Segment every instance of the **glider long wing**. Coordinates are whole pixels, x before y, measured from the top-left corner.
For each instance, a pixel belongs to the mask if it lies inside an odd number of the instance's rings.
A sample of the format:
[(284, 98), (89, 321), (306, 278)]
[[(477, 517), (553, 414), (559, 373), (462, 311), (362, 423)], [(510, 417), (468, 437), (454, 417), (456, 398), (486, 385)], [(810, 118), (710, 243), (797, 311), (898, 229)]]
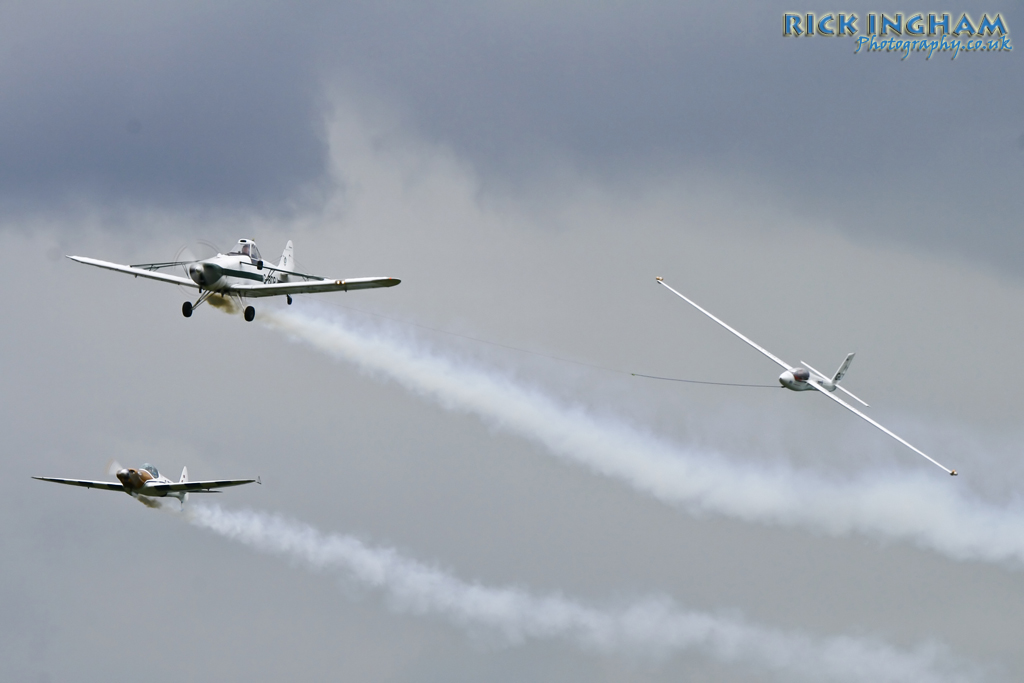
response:
[(793, 370), (793, 367), (770, 352), (731, 327), (721, 320), (665, 283), (659, 276), (657, 279), (658, 283), (662, 285), (682, 299), (735, 335), (782, 367), (787, 370)]
[(32, 476), (33, 479), (81, 487), (124, 492), (124, 488), (120, 482), (110, 482), (72, 479)]
[(344, 291), (395, 286), (400, 283), (400, 279), (387, 277), (375, 278), (354, 278), (343, 280), (321, 280), (309, 282), (262, 284), (247, 284), (231, 285), (226, 291), (248, 297), (260, 297), (336, 291)]
[(956, 476), (957, 472), (946, 467), (935, 460), (899, 436), (857, 409), (831, 393), (813, 381), (806, 383), (827, 397), (841, 405), (868, 422), (880, 430), (892, 437), (951, 475)]
[(161, 281), (182, 285), (193, 288), (198, 289), (198, 285), (189, 278), (167, 274), (132, 266), (113, 263), (86, 257), (68, 255), (67, 258), (77, 262), (89, 265), (146, 278)]

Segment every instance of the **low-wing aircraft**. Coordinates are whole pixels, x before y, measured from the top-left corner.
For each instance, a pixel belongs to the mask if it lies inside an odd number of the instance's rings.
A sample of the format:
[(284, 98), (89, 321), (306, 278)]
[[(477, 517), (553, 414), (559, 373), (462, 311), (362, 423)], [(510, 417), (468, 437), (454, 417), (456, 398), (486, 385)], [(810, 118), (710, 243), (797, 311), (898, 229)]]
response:
[(802, 366), (792, 366), (754, 342), (664, 282), (661, 277), (656, 277), (657, 282), (776, 363), (784, 368), (784, 372), (778, 377), (782, 387), (795, 391), (815, 390), (841, 405), (925, 458), (951, 475), (956, 476), (957, 472), (944, 466), (902, 438), (838, 397), (833, 393), (837, 388), (867, 408), (868, 404), (857, 397), (839, 384), (849, 368), (855, 353), (849, 353), (834, 375), (830, 377), (816, 370), (808, 364), (801, 361)]
[(187, 467), (183, 469), (179, 482), (173, 482), (159, 473), (156, 467), (147, 463), (138, 468), (124, 468), (114, 463), (110, 472), (115, 474), (119, 482), (112, 482), (33, 476), (34, 479), (81, 487), (124, 492), (151, 508), (160, 505), (156, 498), (177, 497), (183, 506), (189, 493), (218, 493), (217, 489), (253, 483), (261, 483), (259, 479), (188, 481)]
[[(385, 277), (357, 278), (338, 280), (296, 272), (294, 268), (293, 243), (288, 241), (279, 262), (276, 266), (264, 262), (254, 241), (244, 238), (239, 240), (232, 251), (208, 259), (125, 265), (84, 257), (70, 255), (66, 257), (77, 262), (128, 274), (198, 289), (199, 295), (195, 302), (187, 301), (182, 304), (182, 315), (191, 317), (193, 310), (213, 295), (237, 299), (276, 296), (285, 296), (289, 305), (294, 294), (352, 290), (395, 286), (400, 283), (400, 279)], [(249, 305), (244, 307), (244, 319), (251, 322), (255, 317), (255, 308)], [(182, 267), (187, 277), (158, 271)]]

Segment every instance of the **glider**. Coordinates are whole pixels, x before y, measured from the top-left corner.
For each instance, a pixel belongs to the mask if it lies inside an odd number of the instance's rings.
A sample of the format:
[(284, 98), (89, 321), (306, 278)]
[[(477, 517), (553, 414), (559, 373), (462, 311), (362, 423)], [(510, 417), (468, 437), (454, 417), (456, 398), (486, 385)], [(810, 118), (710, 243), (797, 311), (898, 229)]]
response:
[(849, 368), (855, 354), (850, 353), (833, 376), (829, 377), (802, 361), (800, 366), (792, 366), (754, 342), (664, 282), (661, 277), (656, 277), (657, 282), (770, 359), (785, 369), (779, 377), (779, 381), (782, 386), (793, 391), (815, 390), (844, 407), (920, 455), (952, 476), (957, 476), (957, 472), (944, 466), (896, 434), (832, 393), (838, 389), (866, 407), (869, 405), (857, 397), (839, 384)]
[[(198, 289), (199, 297), (195, 302), (187, 301), (182, 304), (182, 315), (191, 317), (193, 310), (213, 295), (238, 299), (285, 295), (290, 305), (294, 294), (390, 287), (400, 284), (400, 279), (388, 277), (353, 278), (340, 281), (294, 271), (293, 243), (288, 241), (279, 262), (276, 266), (264, 262), (254, 241), (250, 239), (240, 239), (232, 251), (208, 259), (125, 265), (79, 256), (66, 256), (73, 261), (132, 275)], [(255, 308), (249, 305), (244, 307), (244, 319), (250, 322), (255, 318)], [(158, 271), (182, 267), (187, 277)]]

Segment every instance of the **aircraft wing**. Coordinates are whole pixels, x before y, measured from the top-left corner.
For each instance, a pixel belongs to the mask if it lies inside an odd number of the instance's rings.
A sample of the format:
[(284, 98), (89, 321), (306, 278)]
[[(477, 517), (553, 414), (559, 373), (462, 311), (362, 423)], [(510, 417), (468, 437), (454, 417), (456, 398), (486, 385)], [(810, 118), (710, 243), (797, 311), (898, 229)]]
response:
[(401, 282), (398, 278), (377, 277), (375, 278), (355, 278), (343, 280), (322, 280), (307, 282), (264, 284), (249, 284), (231, 285), (226, 291), (248, 297), (260, 297), (336, 291), (344, 291), (395, 286)]
[(819, 385), (815, 382), (811, 381), (806, 383), (830, 399), (836, 402), (911, 449), (951, 475), (956, 476), (957, 472), (946, 467), (935, 460), (899, 436), (857, 409), (831, 393)]
[(150, 490), (169, 492), (212, 492), (213, 489), (223, 488), (242, 485), (256, 482), (256, 479), (244, 479), (242, 480), (226, 480), (194, 481), (171, 483), (151, 483), (147, 482), (144, 488)]
[(73, 479), (45, 477), (32, 476), (33, 479), (63, 484), (88, 488), (95, 488), (114, 491), (124, 492), (124, 486), (119, 482), (111, 482)]
[(704, 314), (738, 337), (782, 367), (786, 370), (793, 370), (793, 367), (731, 327), (721, 320), (665, 283), (660, 276), (656, 280), (662, 285)]
[(113, 263), (86, 257), (68, 255), (67, 258), (77, 262), (102, 268), (134, 275), (135, 276), (182, 285), (198, 289), (198, 285), (190, 279), (185, 277), (162, 273), (138, 267)]

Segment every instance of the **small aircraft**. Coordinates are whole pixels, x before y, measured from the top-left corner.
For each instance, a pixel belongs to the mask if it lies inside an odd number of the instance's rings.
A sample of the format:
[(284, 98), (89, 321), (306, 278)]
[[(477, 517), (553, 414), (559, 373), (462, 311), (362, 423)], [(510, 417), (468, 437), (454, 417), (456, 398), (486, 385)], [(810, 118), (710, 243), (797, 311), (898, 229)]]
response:
[(160, 502), (156, 498), (177, 497), (183, 506), (186, 501), (189, 493), (219, 493), (216, 489), (262, 482), (258, 479), (195, 481), (188, 481), (187, 467), (183, 469), (179, 482), (173, 482), (159, 473), (156, 467), (147, 463), (140, 468), (124, 468), (114, 462), (109, 472), (115, 474), (120, 483), (99, 481), (33, 476), (34, 479), (81, 487), (124, 492), (150, 507), (158, 507)]
[[(400, 279), (387, 277), (357, 278), (342, 280), (329, 279), (294, 271), (293, 243), (288, 241), (278, 264), (274, 266), (264, 262), (254, 241), (244, 238), (239, 240), (232, 251), (206, 259), (125, 265), (79, 256), (66, 256), (73, 261), (115, 271), (198, 289), (199, 297), (195, 302), (187, 301), (182, 304), (182, 315), (191, 317), (193, 310), (212, 296), (235, 298), (241, 304), (241, 299), (284, 295), (290, 305), (294, 294), (390, 287), (400, 284)], [(255, 317), (255, 308), (249, 305), (244, 307), (244, 320), (251, 322)], [(181, 267), (188, 277), (156, 271)]]
[(656, 277), (657, 282), (782, 367), (785, 371), (778, 377), (782, 387), (795, 391), (815, 390), (841, 405), (925, 458), (952, 476), (957, 476), (957, 472), (944, 466), (908, 442), (849, 404), (833, 394), (834, 390), (839, 389), (864, 406), (869, 405), (838, 384), (849, 368), (855, 354), (849, 353), (834, 375), (830, 377), (816, 370), (808, 364), (801, 361), (802, 366), (792, 366), (779, 358), (734, 329), (688, 298), (665, 283), (661, 277)]

